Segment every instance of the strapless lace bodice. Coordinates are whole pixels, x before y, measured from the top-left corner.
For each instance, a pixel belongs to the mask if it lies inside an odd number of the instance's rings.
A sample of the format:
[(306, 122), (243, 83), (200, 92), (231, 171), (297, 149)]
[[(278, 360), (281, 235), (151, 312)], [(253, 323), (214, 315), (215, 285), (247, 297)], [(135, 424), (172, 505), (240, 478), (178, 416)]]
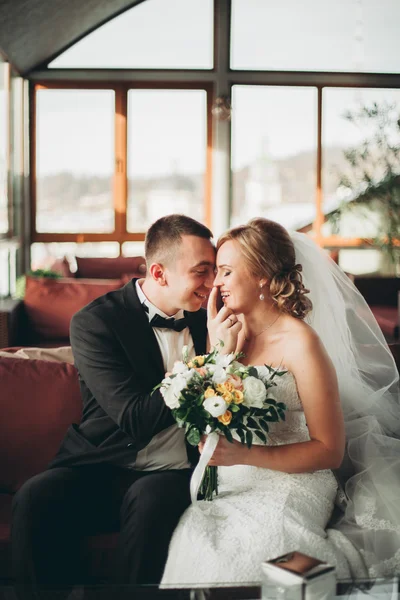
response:
[[(287, 409), (285, 412), (285, 421), (281, 421), (277, 423), (270, 423), (267, 445), (277, 445), (305, 441), (310, 439), (302, 404), (298, 392), (295, 379), (291, 372), (287, 371), (283, 376), (276, 378), (277, 386), (269, 389), (268, 396), (279, 402), (285, 402)], [(258, 371), (261, 368), (257, 367)]]

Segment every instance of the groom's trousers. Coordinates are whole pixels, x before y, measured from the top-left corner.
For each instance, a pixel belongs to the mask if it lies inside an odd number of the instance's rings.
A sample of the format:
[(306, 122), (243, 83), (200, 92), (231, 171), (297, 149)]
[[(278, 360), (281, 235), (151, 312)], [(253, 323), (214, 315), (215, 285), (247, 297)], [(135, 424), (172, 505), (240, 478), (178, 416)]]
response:
[(91, 534), (119, 531), (115, 570), (117, 582), (131, 584), (158, 583), (162, 575), (168, 552), (169, 541), (181, 515), (190, 503), (189, 486), (191, 469), (143, 472), (106, 465), (93, 465), (79, 467), (50, 469), (28, 480), (17, 493), (14, 500), (11, 536), (13, 569), (16, 585), (62, 585), (87, 583), (85, 560), (81, 542), (84, 537)]

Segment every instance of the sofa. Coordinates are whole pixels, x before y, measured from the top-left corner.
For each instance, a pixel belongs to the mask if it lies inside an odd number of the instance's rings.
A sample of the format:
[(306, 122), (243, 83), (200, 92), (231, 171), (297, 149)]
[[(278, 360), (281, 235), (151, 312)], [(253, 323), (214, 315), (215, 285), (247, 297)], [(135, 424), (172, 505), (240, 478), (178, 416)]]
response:
[[(28, 478), (44, 470), (49, 462), (55, 455), (67, 429), (71, 423), (80, 421), (82, 405), (76, 368), (71, 363), (73, 359), (70, 347), (54, 349), (25, 348), (14, 352), (0, 352), (0, 379), (1, 383), (0, 406), (1, 413), (0, 426), (0, 580), (11, 580), (10, 532), (11, 512), (13, 495)], [(112, 553), (115, 548), (118, 532), (93, 536), (85, 539), (82, 547), (84, 559), (86, 563), (88, 580), (98, 582), (108, 581), (112, 573)]]
[[(56, 453), (68, 427), (71, 423), (80, 421), (82, 406), (77, 373), (73, 363), (71, 347), (62, 347), (55, 349), (29, 347), (14, 350), (0, 351), (0, 379), (1, 383), (0, 406), (1, 415), (0, 420), (0, 580), (11, 579), (10, 544), (9, 546), (12, 500), (14, 494), (29, 477), (44, 470)], [(113, 552), (116, 546), (118, 532), (89, 536), (83, 540), (82, 548), (88, 580), (95, 582), (108, 582), (112, 576)], [(399, 369), (400, 361), (400, 344), (390, 346)]]
[(83, 279), (125, 279), (139, 276), (143, 276), (146, 272), (146, 265), (144, 256), (137, 256), (131, 257), (119, 256), (114, 258), (104, 257), (77, 257), (64, 257), (61, 259), (57, 259), (49, 266), (50, 270), (59, 273), (62, 277)]
[(68, 273), (64, 258), (61, 262), (64, 267), (63, 272), (60, 265), (58, 269), (59, 277), (39, 277), (32, 275), (26, 275), (24, 299), (13, 306), (9, 319), (13, 326), (6, 331), (4, 326), (1, 337), (1, 347), (20, 346), (58, 347), (69, 345), (69, 327), (71, 318), (75, 313), (93, 300), (102, 295), (119, 288), (135, 277), (143, 277), (146, 271), (146, 266), (143, 257), (91, 258), (77, 258), (78, 271), (74, 274)]

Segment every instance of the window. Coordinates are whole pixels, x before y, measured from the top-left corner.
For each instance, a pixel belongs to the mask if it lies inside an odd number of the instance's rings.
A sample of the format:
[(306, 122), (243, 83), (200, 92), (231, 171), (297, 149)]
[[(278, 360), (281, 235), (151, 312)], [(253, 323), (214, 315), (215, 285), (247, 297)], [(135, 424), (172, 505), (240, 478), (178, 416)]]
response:
[(83, 232), (112, 232), (114, 228), (113, 189), (114, 159), (114, 137), (115, 99), (113, 90), (45, 89), (38, 89), (36, 97), (36, 232), (56, 232), (60, 233)]
[[(383, 111), (388, 122), (385, 130), (391, 143), (400, 145), (400, 129), (395, 125), (400, 116), (400, 90), (391, 89), (337, 88), (326, 88), (323, 92), (323, 173), (324, 213), (328, 215), (343, 202), (351, 202), (356, 193), (363, 191), (362, 183), (364, 170), (368, 172), (372, 180), (377, 182), (384, 177), (386, 166), (386, 159), (390, 160), (395, 171), (400, 172), (400, 157), (396, 157), (391, 153), (382, 152), (374, 140), (378, 134), (377, 119), (368, 117), (353, 123), (346, 118), (346, 114), (358, 115), (366, 109), (373, 110), (375, 106)], [(345, 238), (375, 238), (381, 225), (381, 213), (370, 204), (355, 208), (345, 213), (335, 227), (329, 221), (324, 227), (324, 234), (336, 233)], [(351, 157), (346, 158), (345, 151), (353, 148), (361, 152), (367, 140), (369, 149), (366, 159), (352, 166)], [(353, 193), (338, 184), (344, 175), (352, 184)]]
[(135, 89), (128, 92), (128, 194), (127, 223), (128, 231), (145, 231), (152, 222), (164, 215), (172, 213), (185, 213), (200, 221), (205, 221), (204, 187), (206, 166), (207, 134), (207, 103), (206, 92), (202, 90), (161, 90)]
[(9, 133), (9, 71), (8, 64), (0, 61), (0, 148), (0, 234), (6, 234), (9, 230), (8, 201), (8, 187)]
[(108, 89), (76, 89), (65, 84), (59, 89), (52, 83), (37, 85), (35, 100), (36, 125), (33, 149), (36, 185), (34, 189), (35, 201), (33, 241), (45, 243), (56, 241), (81, 243), (86, 242), (114, 241), (120, 243), (142, 241), (149, 224), (164, 214), (179, 212), (191, 215), (201, 221), (209, 223), (210, 171), (209, 149), (211, 133), (208, 115), (210, 108), (210, 85), (197, 90), (188, 83), (186, 89), (142, 88), (129, 89), (129, 84), (112, 86)]
[(67, 257), (70, 263), (72, 270), (75, 256), (86, 257), (106, 257), (113, 258), (119, 256), (119, 246), (117, 242), (84, 243), (80, 244), (72, 242), (54, 242), (50, 243), (34, 243), (31, 247), (31, 270), (42, 269), (49, 269), (53, 265), (55, 261)]
[(316, 165), (316, 154), (317, 138), (316, 134), (317, 94), (315, 88), (247, 86), (234, 86), (232, 97), (232, 136), (233, 204), (231, 220), (232, 225), (240, 224), (255, 216), (263, 216), (279, 222), (289, 228), (297, 229), (313, 222), (315, 215)]
[(400, 3), (396, 0), (379, 0), (364, 2), (344, 0), (303, 0), (300, 6), (297, 0), (232, 0), (232, 28), (231, 65), (233, 69), (254, 70), (324, 71), (400, 73), (400, 55), (398, 51), (398, 23), (400, 19)]
[(213, 69), (213, 0), (146, 0), (102, 26), (77, 43), (50, 64), (50, 68), (137, 68), (190, 69)]

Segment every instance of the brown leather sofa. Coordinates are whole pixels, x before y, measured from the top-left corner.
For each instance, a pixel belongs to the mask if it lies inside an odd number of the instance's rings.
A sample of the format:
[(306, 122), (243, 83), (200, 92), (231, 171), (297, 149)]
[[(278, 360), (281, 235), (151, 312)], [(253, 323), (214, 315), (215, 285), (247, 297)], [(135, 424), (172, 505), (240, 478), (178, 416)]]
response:
[(75, 274), (69, 273), (64, 259), (58, 268), (61, 278), (26, 276), (25, 294), (22, 302), (10, 301), (7, 307), (0, 304), (0, 347), (24, 346), (56, 347), (69, 345), (69, 327), (71, 318), (75, 313), (97, 297), (119, 288), (135, 277), (143, 277), (146, 271), (144, 257), (118, 257), (116, 258), (76, 258), (78, 269)]
[[(38, 359), (14, 358), (12, 354), (6, 358), (1, 352), (0, 361), (0, 379), (1, 383), (0, 406), (1, 415), (0, 422), (0, 581), (12, 579), (10, 548), (10, 535), (11, 511), (13, 495), (28, 478), (44, 470), (49, 462), (55, 455), (68, 427), (71, 423), (80, 421), (82, 405), (76, 369), (72, 364)], [(88, 579), (95, 581), (107, 581), (112, 573), (112, 553), (116, 543), (118, 532), (93, 536), (85, 539), (82, 545), (82, 558), (85, 562)]]

